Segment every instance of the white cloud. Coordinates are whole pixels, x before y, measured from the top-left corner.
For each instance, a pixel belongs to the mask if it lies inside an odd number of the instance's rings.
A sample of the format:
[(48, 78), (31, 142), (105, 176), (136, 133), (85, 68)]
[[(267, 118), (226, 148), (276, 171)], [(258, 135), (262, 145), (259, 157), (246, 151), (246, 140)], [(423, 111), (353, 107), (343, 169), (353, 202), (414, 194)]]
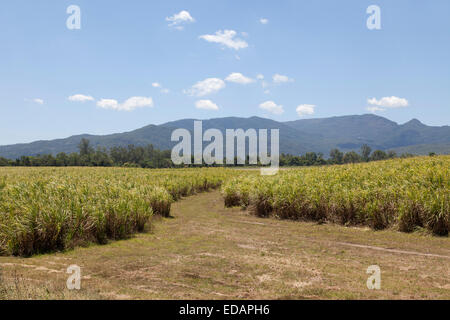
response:
[(262, 109), (274, 114), (279, 115), (283, 113), (284, 112), (283, 107), (282, 105), (277, 105), (275, 102), (271, 101), (267, 101), (265, 102), (260, 104), (259, 107)]
[(310, 115), (314, 114), (316, 105), (304, 104), (303, 104), (298, 106), (297, 105), (296, 111), (299, 116)]
[(195, 105), (197, 109), (212, 110), (218, 110), (219, 108), (217, 105), (210, 100), (200, 100), (196, 102)]
[(394, 96), (390, 97), (384, 97), (379, 100), (375, 98), (369, 99), (367, 100), (370, 105), (389, 108), (393, 108), (406, 107), (409, 105), (408, 100)]
[(170, 90), (166, 88), (164, 88), (161, 84), (157, 82), (153, 82), (152, 85), (152, 87), (160, 89), (160, 92), (164, 94), (166, 94), (170, 92)]
[(101, 100), (97, 102), (97, 106), (106, 109), (118, 109), (119, 104), (117, 100), (111, 99), (101, 99)]
[(111, 99), (102, 99), (97, 102), (97, 106), (106, 109), (111, 109), (119, 111), (132, 111), (138, 108), (147, 107), (154, 107), (153, 101), (151, 97), (131, 97), (121, 104), (119, 104), (117, 100)]
[(245, 76), (241, 73), (231, 73), (225, 80), (229, 82), (231, 82), (241, 84), (248, 84), (254, 82), (254, 80), (250, 78)]
[(39, 98), (30, 99), (26, 98), (25, 97), (24, 101), (29, 102), (31, 102), (42, 105), (44, 104), (44, 100)]
[(165, 18), (167, 19), (165, 20), (169, 22), (169, 27), (174, 27), (174, 28), (179, 30), (183, 30), (184, 26), (182, 25), (195, 22), (195, 20), (190, 14), (188, 11), (183, 10), (178, 13), (177, 13), (170, 17)]
[(189, 89), (184, 91), (186, 93), (192, 96), (196, 96), (200, 97), (203, 96), (217, 92), (225, 87), (226, 85), (224, 81), (218, 78), (208, 78), (206, 79), (198, 82)]
[(75, 102), (79, 102), (94, 101), (95, 99), (91, 96), (80, 94), (76, 94), (71, 96), (70, 97), (69, 95), (68, 100)]
[(287, 76), (278, 74), (274, 74), (276, 75), (273, 75), (273, 82), (276, 83), (284, 83), (291, 82), (294, 80)]
[(123, 110), (127, 111), (131, 111), (137, 108), (146, 107), (152, 107), (154, 106), (152, 97), (132, 97), (128, 99), (121, 105)]
[(270, 21), (269, 20), (265, 18), (262, 18), (259, 20), (261, 24), (266, 24)]
[(259, 74), (255, 77), (259, 80), (264, 80), (264, 75), (260, 74)]
[(380, 112), (382, 111), (386, 111), (384, 110), (386, 109), (375, 106), (368, 106), (366, 109), (371, 112), (374, 113), (380, 111)]
[(199, 38), (203, 39), (209, 42), (216, 43), (218, 43), (227, 47), (230, 48), (237, 50), (242, 49), (248, 47), (248, 43), (245, 41), (241, 39), (237, 38), (235, 38), (236, 34), (236, 31), (232, 30), (220, 30), (215, 33), (215, 35), (201, 35)]

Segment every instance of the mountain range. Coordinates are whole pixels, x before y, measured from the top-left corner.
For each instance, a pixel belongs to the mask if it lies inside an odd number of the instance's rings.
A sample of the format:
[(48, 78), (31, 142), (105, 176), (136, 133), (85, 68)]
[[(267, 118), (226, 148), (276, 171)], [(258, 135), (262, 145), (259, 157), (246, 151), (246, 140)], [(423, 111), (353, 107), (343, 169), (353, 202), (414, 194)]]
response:
[[(280, 129), (280, 152), (298, 155), (313, 151), (323, 153), (326, 157), (331, 149), (338, 148), (342, 151), (359, 150), (362, 144), (368, 144), (372, 149), (393, 150), (399, 153), (426, 154), (433, 152), (440, 154), (450, 154), (450, 126), (428, 126), (415, 119), (409, 121), (403, 124), (399, 124), (383, 117), (371, 114), (324, 118), (306, 119), (284, 122), (279, 122), (269, 119), (257, 117), (244, 118), (230, 117), (203, 120), (203, 131), (212, 128), (221, 130), (225, 137), (225, 129)], [(82, 138), (89, 139), (93, 148), (100, 147), (126, 146), (132, 144), (136, 146), (152, 144), (157, 148), (163, 150), (171, 149), (177, 142), (171, 142), (171, 133), (178, 128), (184, 128), (192, 132), (194, 119), (185, 119), (158, 125), (150, 125), (128, 132), (105, 135), (97, 135), (81, 134), (62, 139), (39, 141), (29, 143), (0, 146), (0, 157), (14, 159), (23, 156), (31, 156), (41, 154), (56, 154), (60, 152), (70, 153), (78, 151), (78, 145)]]

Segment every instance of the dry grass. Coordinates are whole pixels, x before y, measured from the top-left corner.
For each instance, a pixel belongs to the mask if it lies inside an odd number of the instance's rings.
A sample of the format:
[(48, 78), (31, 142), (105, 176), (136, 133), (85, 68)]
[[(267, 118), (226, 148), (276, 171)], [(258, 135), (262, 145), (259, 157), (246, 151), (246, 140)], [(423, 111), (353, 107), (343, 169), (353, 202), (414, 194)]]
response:
[[(433, 237), (424, 232), (402, 233), (389, 230), (373, 231), (367, 228), (343, 227), (339, 225), (257, 218), (238, 208), (225, 209), (219, 192), (210, 192), (187, 198), (173, 204), (171, 212), (172, 218), (160, 218), (161, 222), (155, 222), (153, 232), (149, 234), (138, 234), (132, 239), (117, 241), (105, 246), (94, 245), (87, 248), (76, 248), (69, 252), (43, 255), (30, 258), (0, 257), (0, 267), (4, 278), (8, 281), (2, 298), (85, 299), (99, 298), (106, 299), (386, 299), (450, 299), (450, 240), (446, 237)], [(64, 272), (70, 264), (78, 264), (82, 269), (82, 287), (80, 291), (69, 291), (64, 288), (68, 275)], [(379, 264), (382, 274), (381, 290), (372, 291), (366, 288), (367, 266)], [(17, 288), (14, 273), (19, 274), (18, 280), (26, 290)]]

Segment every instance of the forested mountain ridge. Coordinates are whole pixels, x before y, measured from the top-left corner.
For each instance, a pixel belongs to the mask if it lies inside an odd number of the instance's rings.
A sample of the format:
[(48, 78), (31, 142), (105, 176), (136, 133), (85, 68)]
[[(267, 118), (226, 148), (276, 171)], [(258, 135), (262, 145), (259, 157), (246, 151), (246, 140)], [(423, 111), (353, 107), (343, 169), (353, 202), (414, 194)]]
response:
[[(418, 154), (427, 154), (431, 152), (446, 154), (450, 153), (450, 126), (437, 127), (425, 125), (418, 120), (414, 119), (404, 124), (398, 124), (383, 117), (370, 114), (325, 118), (307, 119), (285, 122), (279, 122), (269, 119), (257, 117), (244, 118), (234, 117), (218, 118), (203, 120), (203, 131), (213, 127), (225, 133), (225, 129), (280, 129), (280, 152), (297, 155), (309, 152), (321, 152), (327, 157), (331, 149), (338, 148), (343, 151), (358, 150), (365, 143), (374, 149), (393, 150)], [(88, 139), (93, 148), (101, 147), (108, 149), (115, 146), (126, 146), (130, 145), (141, 146), (152, 144), (156, 149), (167, 150), (172, 148), (176, 142), (171, 141), (171, 133), (178, 128), (186, 128), (192, 132), (194, 119), (183, 119), (159, 125), (150, 125), (128, 132), (105, 135), (93, 135), (85, 134), (72, 136), (68, 138), (4, 146), (0, 146), (0, 157), (14, 159), (23, 156), (32, 156), (40, 154), (56, 154), (62, 152), (69, 153), (78, 151), (78, 146), (82, 138)]]

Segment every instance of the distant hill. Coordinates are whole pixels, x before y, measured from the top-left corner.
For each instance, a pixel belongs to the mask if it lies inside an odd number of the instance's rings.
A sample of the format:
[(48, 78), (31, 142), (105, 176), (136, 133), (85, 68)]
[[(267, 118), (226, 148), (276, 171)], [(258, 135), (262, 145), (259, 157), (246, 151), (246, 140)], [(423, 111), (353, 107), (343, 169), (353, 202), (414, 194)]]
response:
[[(368, 144), (372, 149), (395, 150), (400, 153), (407, 152), (415, 154), (441, 153), (450, 154), (450, 126), (435, 127), (426, 125), (415, 119), (401, 125), (382, 117), (370, 114), (314, 119), (308, 119), (285, 122), (278, 122), (273, 120), (257, 117), (243, 118), (231, 117), (203, 120), (203, 130), (214, 128), (221, 130), (225, 134), (225, 129), (280, 129), (280, 153), (303, 154), (310, 151), (321, 152), (327, 157), (331, 149), (338, 148), (343, 151), (358, 150), (362, 144)], [(172, 131), (178, 128), (185, 128), (193, 132), (193, 119), (184, 119), (159, 125), (149, 125), (133, 131), (106, 135), (78, 135), (63, 139), (44, 141), (36, 141), (31, 143), (0, 146), (0, 157), (14, 159), (24, 155), (68, 153), (78, 151), (77, 146), (82, 138), (89, 139), (94, 148), (98, 146), (109, 148), (115, 146), (126, 146), (132, 144), (138, 146), (152, 144), (159, 149), (171, 149), (175, 143), (170, 141)]]
[[(442, 148), (441, 144), (445, 144), (450, 142), (450, 126), (435, 127), (426, 125), (415, 119), (401, 125), (382, 117), (370, 114), (364, 115), (346, 116), (318, 119), (309, 119), (293, 121), (284, 123), (296, 129), (312, 134), (317, 134), (321, 136), (322, 142), (326, 144), (329, 149), (336, 147), (343, 150), (351, 150), (358, 149), (363, 144), (367, 144), (374, 149), (386, 150), (417, 145), (432, 145), (437, 148)], [(413, 150), (416, 148), (405, 148), (405, 150)], [(437, 153), (441, 150), (434, 150)]]

